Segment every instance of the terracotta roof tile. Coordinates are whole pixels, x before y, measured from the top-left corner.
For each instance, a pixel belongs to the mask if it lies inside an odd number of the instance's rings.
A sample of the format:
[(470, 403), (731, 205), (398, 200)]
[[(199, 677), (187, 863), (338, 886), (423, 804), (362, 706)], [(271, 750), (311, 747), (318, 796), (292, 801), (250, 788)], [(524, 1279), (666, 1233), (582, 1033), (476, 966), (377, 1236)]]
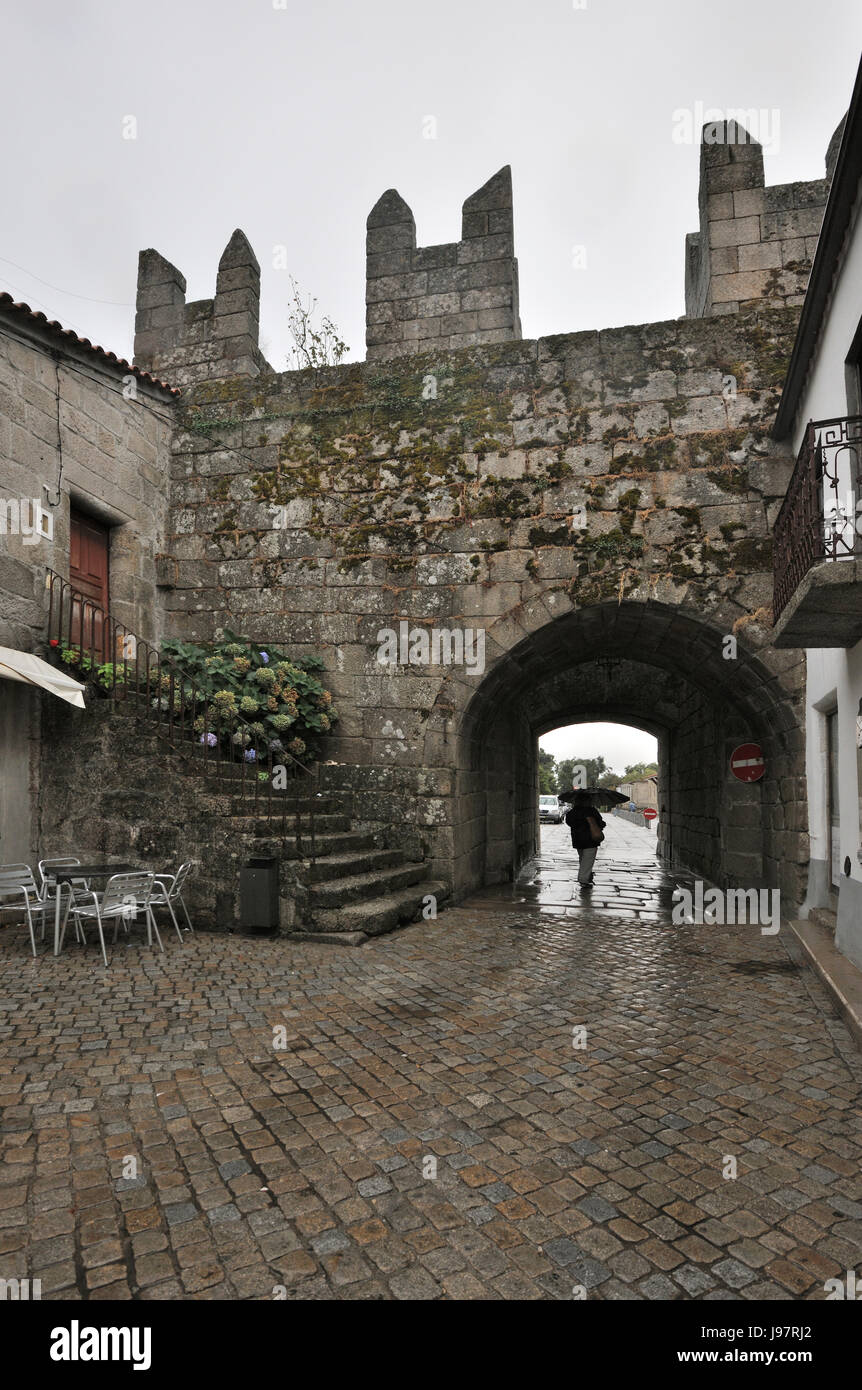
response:
[(31, 309), (26, 303), (16, 302), (9, 293), (0, 291), (0, 311), (7, 311), (40, 323), (55, 336), (69, 341), (143, 381), (164, 391), (175, 397), (181, 394), (180, 390), (146, 372), (98, 345), (94, 345), (89, 339), (81, 337), (72, 330), (64, 328), (57, 320), (49, 320), (43, 312)]

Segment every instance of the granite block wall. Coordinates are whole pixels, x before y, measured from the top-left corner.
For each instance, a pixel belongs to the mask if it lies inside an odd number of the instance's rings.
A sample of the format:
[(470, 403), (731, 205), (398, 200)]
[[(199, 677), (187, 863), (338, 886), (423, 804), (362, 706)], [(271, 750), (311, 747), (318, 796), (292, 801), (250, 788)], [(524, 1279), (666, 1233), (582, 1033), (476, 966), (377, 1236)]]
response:
[(461, 241), (419, 249), (416, 244), (416, 228), (411, 210), (394, 188), (385, 192), (368, 217), (366, 249), (367, 360), (515, 340), (521, 337), (518, 298), (518, 272), (514, 246), (511, 169), (506, 165), (463, 204)]
[[(174, 448), (169, 622), (179, 635), (210, 638), (221, 626), (322, 654), (342, 718), (330, 746), (329, 785), (352, 785), (363, 819), (418, 837), (434, 869), (462, 889), (513, 867), (530, 848), (530, 816), (520, 792), (507, 810), (489, 792), (515, 757), (513, 788), (532, 785), (521, 728), (579, 712), (595, 718), (594, 699), (554, 704), (546, 690), (560, 674), (588, 659), (626, 656), (645, 664), (654, 722), (683, 766), (703, 766), (698, 787), (677, 781), (668, 852), (718, 876), (759, 872), (795, 891), (805, 845), (786, 839), (779, 856), (779, 781), (768, 780), (757, 834), (721, 839), (720, 824), (737, 831), (725, 753), (737, 727), (770, 743), (774, 770), (800, 769), (802, 659), (770, 649), (771, 527), (794, 461), (768, 434), (796, 323), (796, 308), (762, 306), (743, 313), (389, 359), (320, 371), (198, 385), (187, 392)], [(486, 641), (483, 673), (450, 666), (379, 664), (380, 631), (403, 621), (420, 628), (482, 629)], [(605, 693), (604, 708), (649, 717), (618, 672)], [(691, 694), (689, 706), (668, 712), (668, 675)], [(740, 656), (724, 661), (721, 642), (735, 633)], [(439, 385), (436, 398), (422, 394), (429, 373)], [(722, 723), (724, 708), (732, 710), (738, 725)]]
[(134, 353), (136, 366), (165, 377), (180, 388), (197, 381), (240, 375), (255, 376), (269, 367), (259, 349), (260, 266), (243, 231), (235, 230), (219, 262), (214, 298), (186, 303), (186, 280), (178, 269), (153, 249), (141, 251), (139, 259)]
[(733, 121), (705, 127), (700, 159), (699, 230), (686, 238), (686, 314), (691, 317), (735, 313), (757, 301), (802, 305), (829, 190), (830, 164), (836, 152), (834, 136), (827, 157), (827, 176), (819, 179), (766, 187), (762, 146)]

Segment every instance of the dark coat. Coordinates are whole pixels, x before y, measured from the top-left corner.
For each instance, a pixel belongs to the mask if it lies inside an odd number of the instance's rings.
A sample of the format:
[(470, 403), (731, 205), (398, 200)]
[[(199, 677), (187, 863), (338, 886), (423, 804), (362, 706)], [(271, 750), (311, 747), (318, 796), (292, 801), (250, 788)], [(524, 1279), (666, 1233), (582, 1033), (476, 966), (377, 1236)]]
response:
[(570, 829), (573, 847), (578, 849), (597, 848), (592, 838), (587, 817), (592, 816), (603, 830), (605, 822), (595, 807), (591, 805), (575, 805), (568, 812), (565, 818), (566, 822)]

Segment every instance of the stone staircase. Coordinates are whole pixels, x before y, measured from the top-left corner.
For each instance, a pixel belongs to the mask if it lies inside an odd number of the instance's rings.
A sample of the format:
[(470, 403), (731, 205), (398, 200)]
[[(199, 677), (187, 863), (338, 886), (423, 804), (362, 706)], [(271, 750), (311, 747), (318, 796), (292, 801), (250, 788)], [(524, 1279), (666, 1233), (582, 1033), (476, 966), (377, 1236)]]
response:
[(253, 856), (274, 856), (279, 862), (280, 931), (296, 940), (320, 940), (356, 945), (419, 917), (426, 898), (446, 899), (447, 885), (430, 877), (427, 866), (390, 841), (396, 832), (354, 824), (348, 800), (338, 792), (316, 791), (316, 781), (299, 776), (280, 792), (265, 790), (257, 807), (238, 764), (207, 773), (191, 743), (172, 745), (128, 701), (120, 702), (93, 700), (85, 712), (54, 702), (47, 713), (46, 742), (53, 755), (46, 761), (42, 837), (55, 854), (85, 853), (169, 870), (188, 858), (196, 862), (186, 898), (196, 927), (223, 931), (238, 924), (240, 868)]
[[(429, 878), (425, 863), (409, 859), (402, 849), (381, 845), (377, 834), (355, 828), (338, 793), (309, 794), (299, 778), (296, 785), (272, 796), (282, 802), (284, 819), (252, 814), (242, 797), (231, 797), (230, 822), (237, 839), (254, 847), (254, 854), (278, 857), (291, 885), (296, 913), (287, 933), (294, 939), (320, 940), (357, 945), (418, 918), (429, 898), (435, 900), (435, 911), (449, 894), (445, 882)], [(212, 790), (207, 782), (199, 791), (200, 804), (205, 805)], [(185, 776), (205, 781), (193, 765), (184, 767)], [(223, 797), (212, 812), (224, 814)], [(310, 828), (312, 811), (314, 818), (313, 843)]]
[(355, 828), (341, 793), (319, 790), (319, 773), (282, 754), (296, 775), (283, 791), (264, 778), (257, 763), (236, 762), (222, 739), (210, 756), (195, 716), (208, 706), (208, 698), (165, 655), (92, 604), (61, 577), (49, 569), (48, 646), (72, 641), (73, 613), (77, 605), (81, 633), (97, 633), (96, 614), (100, 614), (99, 653), (123, 650), (105, 683), (92, 689), (84, 720), (66, 710), (46, 723), (49, 743), (63, 753), (49, 761), (42, 824), (44, 838), (64, 854), (84, 849), (168, 869), (192, 858), (198, 867), (189, 888), (205, 920), (219, 927), (237, 918), (241, 862), (254, 855), (275, 857), (279, 863), (280, 923), (295, 937), (359, 943), (416, 918), (429, 897), (439, 903), (447, 894), (447, 884), (427, 878), (426, 865), (389, 844), (387, 830)]

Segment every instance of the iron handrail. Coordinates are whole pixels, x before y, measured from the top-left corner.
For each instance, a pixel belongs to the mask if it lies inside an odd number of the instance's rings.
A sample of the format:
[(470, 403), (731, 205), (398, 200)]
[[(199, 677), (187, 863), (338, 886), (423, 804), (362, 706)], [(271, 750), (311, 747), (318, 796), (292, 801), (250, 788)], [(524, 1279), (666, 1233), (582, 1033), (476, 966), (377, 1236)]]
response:
[[(309, 768), (282, 746), (277, 753), (263, 743), (241, 712), (223, 717), (208, 694), (172, 660), (51, 569), (47, 571), (48, 604), (47, 641), (50, 650), (60, 646), (77, 651), (82, 672), (95, 676), (97, 685), (115, 702), (127, 701), (136, 715), (150, 724), (181, 755), (225, 787), (239, 800), (244, 812), (271, 822), (274, 832), (286, 837), (290, 806), (290, 795), (274, 786), (274, 770), (280, 767), (290, 769), (296, 793), (293, 811), (295, 841), (299, 855), (315, 863), (317, 855), (317, 819), (314, 806), (321, 795), (318, 762)], [(300, 782), (308, 782), (307, 833), (304, 828)]]
[[(773, 528), (773, 621), (777, 622), (788, 602), (811, 567), (821, 561), (836, 561), (862, 555), (862, 513), (859, 506), (862, 489), (862, 415), (809, 422), (787, 491)], [(844, 503), (841, 496), (842, 487), (847, 489)]]

